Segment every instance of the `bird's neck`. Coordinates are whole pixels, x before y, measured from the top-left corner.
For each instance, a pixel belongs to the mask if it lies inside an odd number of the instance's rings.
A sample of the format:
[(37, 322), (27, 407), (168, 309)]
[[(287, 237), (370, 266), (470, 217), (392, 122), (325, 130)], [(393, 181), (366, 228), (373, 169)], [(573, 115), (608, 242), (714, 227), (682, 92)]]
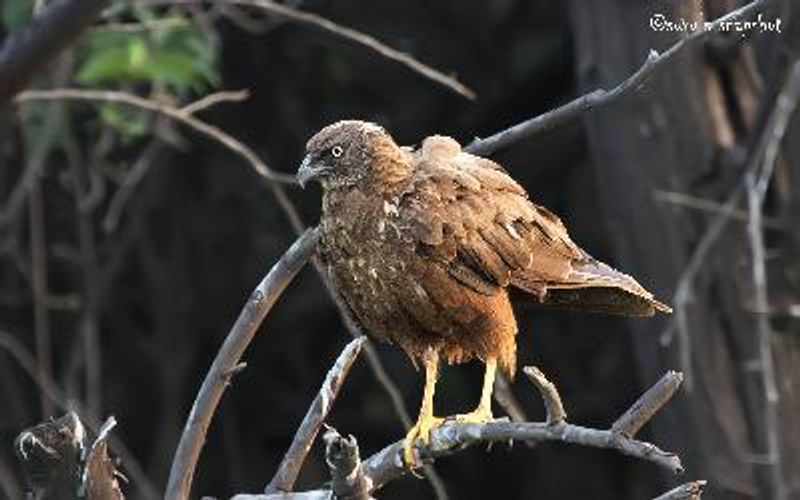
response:
[(392, 196), (402, 189), (413, 173), (413, 168), (410, 154), (391, 141), (376, 145), (372, 153), (372, 160), (368, 169), (363, 188), (378, 195), (385, 195)]

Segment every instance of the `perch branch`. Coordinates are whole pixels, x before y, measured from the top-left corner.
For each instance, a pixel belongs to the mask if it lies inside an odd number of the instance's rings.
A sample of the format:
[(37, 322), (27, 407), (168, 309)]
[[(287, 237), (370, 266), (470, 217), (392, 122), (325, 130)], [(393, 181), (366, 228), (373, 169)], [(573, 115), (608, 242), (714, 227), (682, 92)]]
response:
[(254, 337), (263, 319), (288, 285), (311, 257), (319, 237), (317, 230), (307, 230), (285, 253), (253, 291), (215, 358), (200, 388), (188, 418), (174, 457), (165, 494), (166, 500), (184, 500), (189, 498), (194, 471), (214, 412), (228, 384), (231, 372), (239, 363), (244, 352)]
[(341, 388), (367, 337), (362, 336), (354, 339), (347, 345), (329, 371), (319, 391), (296, 433), (294, 438), (276, 473), (265, 490), (266, 493), (288, 492), (292, 490), (307, 455), (310, 450), (319, 431), (328, 415)]
[[(678, 455), (663, 451), (652, 444), (636, 440), (612, 429), (602, 430), (583, 427), (565, 422), (561, 425), (552, 425), (547, 422), (533, 422), (519, 423), (496, 421), (483, 424), (461, 424), (449, 422), (431, 432), (431, 443), (422, 458), (434, 459), (451, 454), (465, 447), (481, 443), (517, 441), (533, 442), (544, 441), (558, 441), (585, 446), (617, 450), (624, 454), (652, 462), (676, 473), (684, 471)], [(388, 482), (407, 473), (402, 460), (403, 441), (390, 445), (364, 461), (364, 469), (376, 490)], [(628, 410), (636, 413), (631, 420), (644, 424), (674, 393), (672, 385), (659, 382)], [(555, 388), (542, 375), (536, 384), (545, 401), (549, 401), (554, 415), (558, 415), (557, 403), (560, 399)], [(668, 373), (665, 378), (681, 377), (677, 374)], [(532, 371), (526, 368), (526, 374)]]
[(653, 499), (654, 500), (698, 500), (701, 498), (704, 488), (707, 483), (704, 479), (683, 484)]
[[(567, 423), (566, 416), (556, 387), (535, 367), (526, 367), (524, 371), (539, 391), (546, 405), (548, 416), (546, 422), (522, 422), (494, 421), (482, 424), (465, 424), (449, 421), (431, 431), (429, 448), (422, 450), (424, 460), (431, 461), (457, 452), (469, 446), (486, 443), (519, 441), (526, 442), (557, 441), (584, 446), (615, 450), (621, 453), (657, 464), (676, 474), (684, 471), (680, 459), (677, 455), (662, 450), (652, 444), (634, 439), (636, 432), (657, 413), (674, 394), (682, 379), (681, 373), (669, 372), (637, 401), (607, 430), (594, 429)], [(371, 493), (409, 472), (402, 459), (404, 442), (399, 440), (362, 462), (362, 470)], [(232, 500), (311, 500), (331, 498), (331, 490), (320, 489), (307, 492), (286, 494), (238, 495)]]
[(110, 0), (58, 0), (53, 2), (20, 31), (9, 36), (0, 50), (0, 105), (5, 104), (8, 100), (25, 87), (36, 71), (44, 65), (80, 35), (95, 19)]
[[(87, 90), (66, 88), (37, 91), (28, 91), (20, 93), (15, 100), (21, 102), (56, 100), (71, 100), (112, 103), (126, 105), (162, 115), (180, 123), (194, 130), (228, 149), (243, 159), (249, 164), (262, 176), (269, 181), (287, 184), (296, 184), (294, 176), (276, 172), (268, 167), (250, 148), (221, 129), (198, 119), (186, 110), (192, 111), (196, 107), (192, 104), (188, 105), (183, 108), (177, 108), (169, 104), (137, 96), (126, 92), (105, 90)], [(205, 97), (205, 102), (201, 99), (201, 109), (208, 106), (210, 97)], [(226, 95), (224, 100), (233, 100), (230, 95)], [(221, 98), (214, 98), (218, 103)]]
[(717, 30), (724, 23), (741, 19), (749, 16), (767, 4), (770, 0), (756, 0), (717, 19), (702, 29), (694, 32), (675, 43), (662, 53), (651, 50), (642, 66), (628, 78), (611, 90), (597, 89), (553, 110), (532, 118), (496, 133), (489, 137), (475, 140), (464, 149), (473, 154), (488, 155), (523, 139), (546, 130), (552, 129), (593, 109), (613, 102), (633, 91), (638, 90), (650, 78), (657, 68), (665, 64), (686, 46), (698, 42)]

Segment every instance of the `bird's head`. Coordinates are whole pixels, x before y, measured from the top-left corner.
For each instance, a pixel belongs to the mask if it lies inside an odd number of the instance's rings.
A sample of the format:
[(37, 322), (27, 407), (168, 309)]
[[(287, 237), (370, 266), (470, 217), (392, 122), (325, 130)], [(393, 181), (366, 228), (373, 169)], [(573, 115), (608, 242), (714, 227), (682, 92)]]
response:
[(295, 176), (302, 187), (312, 180), (319, 181), (325, 190), (355, 185), (359, 183), (379, 181), (391, 184), (402, 174), (410, 169), (402, 150), (383, 128), (373, 123), (354, 120), (344, 120), (327, 126), (314, 135), (307, 143), (305, 157)]

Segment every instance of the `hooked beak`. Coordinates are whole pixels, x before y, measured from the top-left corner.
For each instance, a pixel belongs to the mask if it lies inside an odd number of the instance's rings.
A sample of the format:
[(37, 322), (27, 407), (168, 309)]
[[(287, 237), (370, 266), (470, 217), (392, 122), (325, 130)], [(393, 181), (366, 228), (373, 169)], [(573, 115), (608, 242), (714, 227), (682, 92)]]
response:
[(296, 174), (296, 179), (301, 188), (305, 188), (306, 184), (317, 177), (318, 175), (325, 168), (314, 167), (310, 156), (306, 156), (303, 160)]

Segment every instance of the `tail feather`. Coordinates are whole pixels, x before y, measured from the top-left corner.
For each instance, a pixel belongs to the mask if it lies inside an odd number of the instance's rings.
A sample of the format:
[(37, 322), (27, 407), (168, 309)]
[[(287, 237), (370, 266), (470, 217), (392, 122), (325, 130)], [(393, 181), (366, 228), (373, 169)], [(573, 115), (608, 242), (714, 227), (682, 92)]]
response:
[(605, 264), (587, 256), (587, 260), (572, 263), (572, 270), (565, 276), (560, 276), (556, 281), (550, 276), (537, 275), (534, 271), (513, 277), (512, 284), (516, 287), (535, 295), (541, 305), (547, 307), (632, 316), (651, 316), (657, 312), (671, 313), (671, 308), (656, 299), (632, 277), (616, 270)]

